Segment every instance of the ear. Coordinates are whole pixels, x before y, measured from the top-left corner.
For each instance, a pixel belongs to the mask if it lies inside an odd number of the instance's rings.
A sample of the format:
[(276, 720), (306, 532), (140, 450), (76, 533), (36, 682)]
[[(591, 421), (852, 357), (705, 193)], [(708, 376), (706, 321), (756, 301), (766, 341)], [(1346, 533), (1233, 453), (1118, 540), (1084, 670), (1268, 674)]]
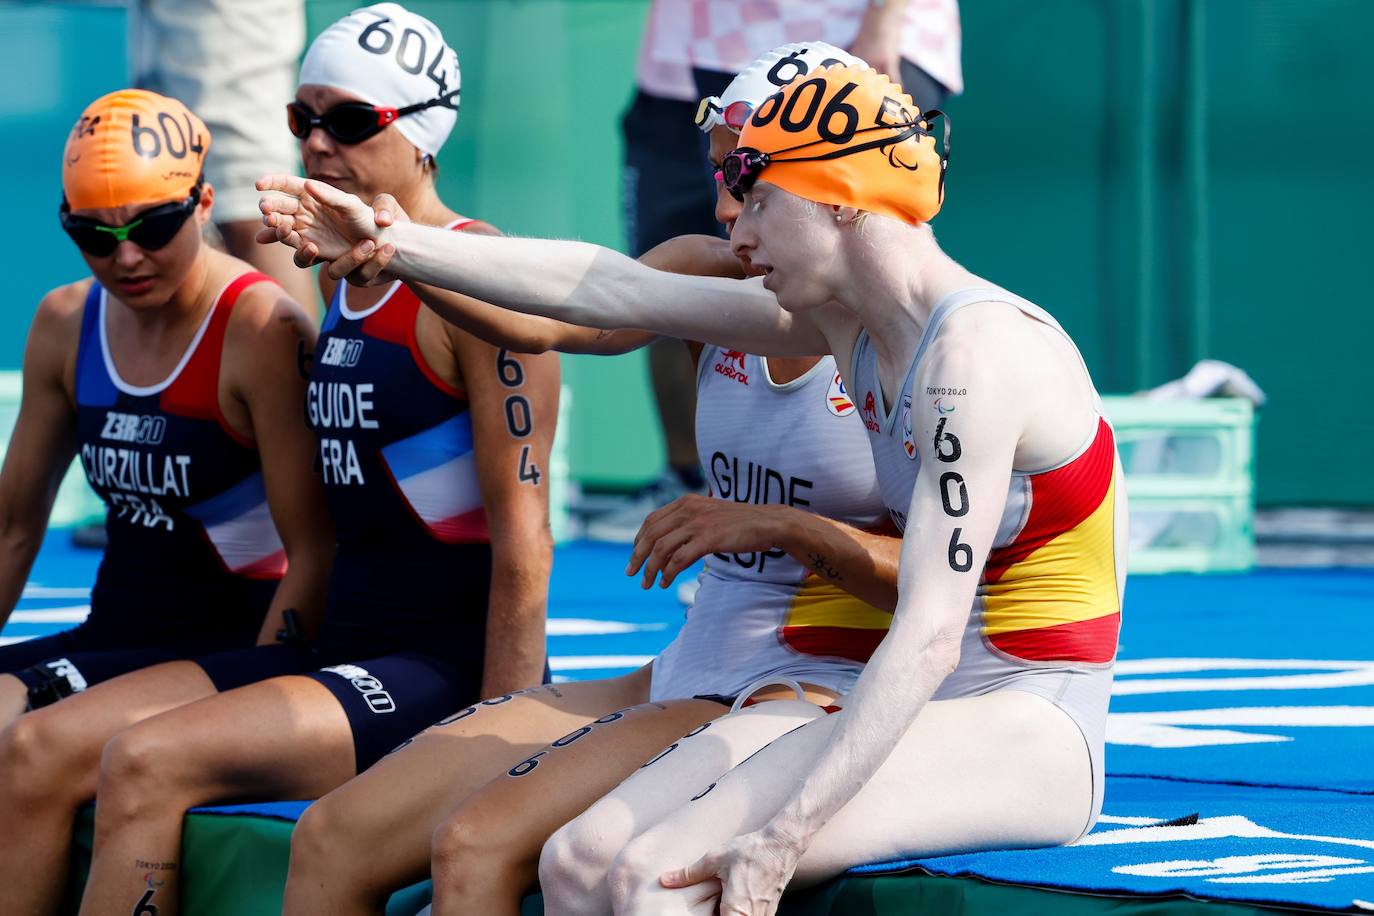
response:
[(210, 221), (215, 195), (214, 188), (208, 181), (202, 184), (200, 199), (196, 211), (196, 218), (199, 224), (203, 226)]

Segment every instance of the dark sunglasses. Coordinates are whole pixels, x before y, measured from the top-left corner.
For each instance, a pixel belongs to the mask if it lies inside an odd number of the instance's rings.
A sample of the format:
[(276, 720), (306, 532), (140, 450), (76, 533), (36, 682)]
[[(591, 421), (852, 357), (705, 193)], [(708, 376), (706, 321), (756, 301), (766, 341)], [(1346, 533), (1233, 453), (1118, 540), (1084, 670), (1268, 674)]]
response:
[[(854, 131), (855, 134), (883, 130), (899, 132), (855, 146), (841, 147), (821, 155), (796, 157), (775, 158), (782, 154), (833, 141), (824, 138), (769, 153), (748, 147), (740, 147), (725, 156), (716, 177), (736, 200), (742, 202), (744, 194), (751, 189), (764, 169), (773, 162), (795, 162), (832, 160), (867, 150), (896, 144), (910, 137), (928, 135), (928, 129), (922, 125), (937, 117), (943, 117), (943, 112), (932, 110), (921, 116), (920, 120), (879, 125)], [(948, 123), (946, 119), (944, 160), (948, 157)]]
[(435, 107), (455, 107), (455, 99), (459, 93), (455, 90), (425, 102), (398, 108), (376, 106), (361, 102), (343, 102), (318, 115), (308, 106), (298, 100), (287, 104), (288, 127), (294, 136), (302, 140), (307, 139), (314, 128), (321, 127), (336, 141), (348, 145), (357, 144), (375, 135), (399, 118)]
[(63, 229), (81, 250), (95, 257), (106, 257), (113, 253), (120, 242), (129, 241), (148, 251), (159, 250), (171, 242), (196, 209), (201, 197), (201, 186), (199, 182), (185, 200), (157, 206), (143, 212), (134, 220), (122, 226), (110, 226), (94, 220), (73, 216), (65, 199), (60, 207), (59, 218)]

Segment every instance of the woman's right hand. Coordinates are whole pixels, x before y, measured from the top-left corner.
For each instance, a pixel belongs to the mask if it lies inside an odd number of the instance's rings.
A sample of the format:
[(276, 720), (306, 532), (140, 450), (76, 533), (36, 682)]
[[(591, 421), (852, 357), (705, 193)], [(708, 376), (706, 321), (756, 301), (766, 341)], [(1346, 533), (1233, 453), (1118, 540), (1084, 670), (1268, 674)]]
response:
[(369, 253), (382, 243), (385, 232), (375, 221), (372, 210), (358, 198), (323, 182), (286, 175), (271, 175), (258, 180), (257, 189), (269, 193), (259, 201), (266, 228), (258, 233), (256, 240), (261, 243), (281, 242), (297, 250), (294, 259), (298, 266), (307, 267), (320, 261), (331, 262), (350, 253), (360, 242)]
[[(333, 280), (345, 280), (354, 286), (365, 286), (392, 282), (397, 278), (384, 271), (396, 251), (392, 244), (368, 245), (366, 239), (354, 245), (348, 253), (328, 264), (326, 271)], [(382, 193), (372, 203), (374, 223), (382, 231), (398, 223), (411, 221), (409, 216), (391, 194)]]

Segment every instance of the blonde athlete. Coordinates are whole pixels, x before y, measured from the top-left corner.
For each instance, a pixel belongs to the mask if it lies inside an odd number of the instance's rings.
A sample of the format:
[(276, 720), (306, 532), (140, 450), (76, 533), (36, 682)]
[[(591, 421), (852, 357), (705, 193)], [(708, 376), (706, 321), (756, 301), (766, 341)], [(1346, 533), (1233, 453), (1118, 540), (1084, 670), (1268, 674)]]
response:
[[(727, 772), (642, 770), (549, 841), (540, 868), (552, 911), (769, 914), (790, 882), (812, 884), (862, 862), (909, 855), (1068, 843), (1091, 827), (1100, 809), (1105, 720), (1124, 584), (1124, 494), (1111, 431), (1077, 349), (1047, 312), (963, 269), (940, 250), (927, 224), (943, 200), (943, 163), (926, 114), (886, 78), (868, 69), (833, 67), (790, 85), (756, 109), (722, 170), (724, 183), (744, 204), (731, 244), (765, 274), (762, 282), (664, 276), (593, 245), (533, 240), (452, 239), (421, 226), (378, 227), (361, 200), (285, 176), (264, 179), (266, 222), (303, 259), (343, 260), (330, 269), (346, 274), (379, 250), (391, 272), (456, 289), (501, 305), (597, 326), (635, 325), (757, 352), (787, 354), (829, 349), (859, 401), (889, 512), (905, 530), (894, 622), (840, 713), (807, 723)], [(692, 541), (676, 531), (662, 540), (670, 552)]]
[[(850, 688), (885, 629), (895, 596), (897, 538), (864, 531), (886, 520), (858, 411), (837, 380), (833, 358), (770, 359), (688, 343), (698, 370), (698, 442), (715, 498), (687, 497), (649, 517), (629, 566), (643, 564), (659, 530), (692, 528), (711, 542), (663, 574), (665, 584), (702, 553), (708, 555), (699, 590), (678, 636), (649, 666), (624, 678), (553, 685), (479, 703), (450, 717), (308, 809), (295, 830), (285, 905), (287, 914), (380, 913), (390, 892), (432, 872), (437, 913), (516, 914), (524, 892), (535, 883), (540, 848), (551, 834), (670, 742), (679, 741), (678, 755), (702, 757), (718, 768), (733, 764), (769, 739), (811, 719)], [(429, 306), (500, 345), (622, 353), (658, 336), (633, 329), (606, 333), (506, 311), (428, 287), (419, 287)], [(719, 99), (706, 99), (703, 112), (727, 110), (736, 123), (703, 117), (717, 163), (736, 146), (740, 114), (784, 83), (846, 53), (827, 44), (788, 45), (763, 56), (738, 76)], [(743, 273), (723, 241), (686, 236), (658, 246), (641, 259), (652, 267), (688, 273)], [(721, 189), (716, 216), (728, 227), (739, 213), (739, 203)], [(719, 740), (737, 730), (734, 719), (745, 719), (749, 739)], [(778, 680), (800, 683), (808, 702), (796, 702), (794, 689)], [(394, 200), (383, 197), (377, 203), (399, 217)], [(731, 716), (731, 706), (755, 703)]]

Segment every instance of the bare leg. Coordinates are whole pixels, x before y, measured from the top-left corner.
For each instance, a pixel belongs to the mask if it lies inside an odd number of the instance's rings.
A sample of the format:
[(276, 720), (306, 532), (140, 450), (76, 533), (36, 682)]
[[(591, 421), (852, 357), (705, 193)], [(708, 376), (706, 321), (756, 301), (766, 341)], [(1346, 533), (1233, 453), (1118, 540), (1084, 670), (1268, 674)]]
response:
[(343, 709), (325, 686), (307, 677), (278, 677), (231, 691), (168, 712), (123, 731), (105, 746), (99, 779), (94, 862), (81, 908), (81, 916), (123, 916), (155, 906), (158, 916), (174, 916), (178, 909), (181, 824), (187, 807), (232, 798), (315, 798), (355, 775), (352, 733)]
[(464, 801), (434, 834), (432, 868), (435, 891), (433, 913), (438, 916), (480, 913), (490, 916), (518, 916), (522, 895), (536, 883), (540, 849), (549, 836), (671, 742), (728, 712), (720, 703), (696, 699), (648, 703), (614, 712), (572, 730), (496, 777)]
[(155, 666), (101, 683), (51, 706), (25, 714), (0, 732), (0, 818), (10, 839), (0, 861), (0, 885), (8, 889), (0, 898), (0, 916), (55, 912), (60, 904), (69, 860), (72, 825), (77, 808), (94, 796), (101, 751), (108, 738), (135, 722), (214, 693), (214, 686), (198, 665), (182, 661)]
[(320, 311), (316, 286), (311, 271), (295, 267), (290, 249), (280, 245), (258, 245), (253, 238), (262, 227), (260, 220), (243, 220), (217, 224), (227, 253), (246, 261), (256, 269), (278, 281), (289, 296), (302, 306), (312, 318), (319, 319)]
[[(583, 723), (618, 709), (645, 701), (648, 693), (649, 668), (616, 679), (549, 685), (520, 692), (507, 702), (488, 701), (458, 712), (310, 806), (295, 829), (283, 912), (292, 916), (344, 916), (381, 913), (391, 892), (429, 875), (432, 834), (446, 813), (487, 781)], [(385, 843), (369, 842), (375, 837), (386, 837)]]
[(28, 700), (28, 693), (27, 686), (18, 678), (11, 674), (1, 674), (0, 679), (0, 729), (8, 725), (20, 717), (26, 711)]
[[(1092, 797), (1092, 777), (1087, 747), (1080, 730), (1067, 715), (1039, 696), (1005, 689), (985, 696), (929, 703), (878, 773), (813, 839), (798, 868), (792, 886), (803, 887), (833, 877), (854, 864), (900, 857), (981, 850), (1060, 845), (1076, 838), (1086, 826)], [(674, 890), (663, 889), (658, 878), (664, 871), (689, 864), (725, 840), (761, 828), (807, 774), (833, 732), (843, 711), (784, 736), (719, 780), (711, 790), (639, 836), (617, 857), (608, 879), (616, 913), (715, 914), (720, 886), (710, 883)]]
[(781, 699), (760, 704), (716, 720), (671, 745), (579, 816), (557, 831), (544, 846), (538, 867), (547, 916), (608, 913), (611, 903), (605, 875), (627, 842), (696, 797), (704, 788), (770, 742), (824, 714), (813, 704)]

